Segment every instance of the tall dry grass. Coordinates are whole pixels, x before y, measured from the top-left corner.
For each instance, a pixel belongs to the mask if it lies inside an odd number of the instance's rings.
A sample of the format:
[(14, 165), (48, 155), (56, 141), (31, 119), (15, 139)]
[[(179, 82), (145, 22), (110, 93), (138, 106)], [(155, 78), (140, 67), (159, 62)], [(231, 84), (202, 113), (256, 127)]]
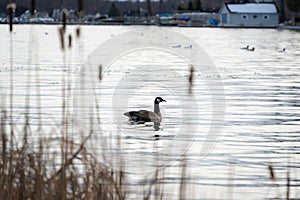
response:
[[(84, 141), (79, 145), (75, 145), (72, 141), (68, 141), (62, 138), (60, 142), (62, 144), (61, 155), (61, 162), (58, 167), (54, 160), (50, 161), (45, 158), (52, 158), (50, 147), (45, 140), (41, 139), (38, 142), (38, 149), (33, 149), (26, 132), (13, 134), (23, 134), (23, 141), (21, 146), (16, 145), (14, 141), (10, 141), (9, 133), (6, 131), (8, 125), (4, 122), (8, 120), (5, 110), (1, 110), (1, 138), (0, 145), (1, 149), (0, 178), (0, 199), (126, 199), (126, 188), (123, 184), (125, 177), (123, 172), (117, 172), (114, 170), (98, 163), (97, 160), (90, 156), (86, 150)], [(26, 123), (23, 130), (28, 130), (31, 128)]]
[[(56, 142), (60, 144), (59, 155), (53, 155), (53, 147), (49, 141), (41, 136), (36, 142), (32, 141), (31, 135), (41, 135), (43, 128), (43, 124), (39, 122), (39, 127), (36, 131), (30, 123), (30, 115), (25, 114), (25, 120), (21, 131), (16, 129), (12, 118), (13, 98), (7, 108), (5, 104), (1, 105), (0, 122), (0, 192), (0, 199), (85, 199), (118, 200), (129, 199), (129, 195), (132, 189), (128, 187), (129, 181), (125, 172), (111, 168), (99, 162), (86, 148), (86, 143), (94, 131), (90, 131), (89, 136), (79, 144), (72, 141), (70, 135), (68, 102), (65, 98), (67, 88), (63, 88), (61, 92), (64, 98), (62, 102), (62, 117), (59, 129), (55, 134), (60, 134)], [(148, 184), (137, 186), (133, 189), (142, 191), (141, 199), (164, 199), (164, 185), (158, 181), (164, 178), (164, 169), (157, 169), (151, 178), (148, 178)], [(63, 18), (63, 26), (59, 29), (61, 48), (63, 52), (66, 51), (65, 45), (66, 25), (66, 14), (64, 11)], [(185, 165), (183, 164), (181, 188), (183, 191), (184, 185)], [(72, 38), (68, 37), (68, 47), (72, 49)], [(30, 109), (30, 98), (26, 98), (26, 108)], [(76, 37), (80, 37), (80, 28), (76, 28)], [(49, 132), (44, 132), (43, 135), (50, 135), (54, 134), (51, 129)], [(101, 80), (102, 68), (100, 65), (99, 70), (99, 79)], [(79, 0), (80, 11), (83, 12), (82, 2)], [(65, 84), (65, 78), (62, 79), (64, 87), (70, 87)], [(37, 71), (35, 80), (39, 80), (39, 75)], [(33, 8), (36, 2), (31, 2)], [(40, 117), (43, 111), (39, 109)], [(19, 139), (15, 139), (17, 134)], [(28, 109), (25, 113), (29, 113)], [(32, 16), (35, 14), (31, 12)], [(11, 56), (13, 58), (13, 52)]]

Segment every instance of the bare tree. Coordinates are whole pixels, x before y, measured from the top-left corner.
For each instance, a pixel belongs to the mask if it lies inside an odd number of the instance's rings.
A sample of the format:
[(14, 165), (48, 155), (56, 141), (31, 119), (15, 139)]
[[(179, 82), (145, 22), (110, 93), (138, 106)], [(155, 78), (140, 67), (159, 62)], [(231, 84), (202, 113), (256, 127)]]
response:
[(300, 1), (298, 0), (285, 0), (286, 5), (290, 11), (297, 13), (300, 13)]
[(163, 12), (162, 11), (163, 4), (163, 0), (160, 0), (159, 3), (159, 13)]

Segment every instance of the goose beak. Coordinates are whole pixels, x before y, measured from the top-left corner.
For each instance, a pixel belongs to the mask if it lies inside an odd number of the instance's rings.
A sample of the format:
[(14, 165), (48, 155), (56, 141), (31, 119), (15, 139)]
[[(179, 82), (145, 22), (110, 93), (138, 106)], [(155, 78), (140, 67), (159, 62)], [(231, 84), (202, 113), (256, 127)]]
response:
[(166, 102), (167, 101), (163, 99), (162, 102)]

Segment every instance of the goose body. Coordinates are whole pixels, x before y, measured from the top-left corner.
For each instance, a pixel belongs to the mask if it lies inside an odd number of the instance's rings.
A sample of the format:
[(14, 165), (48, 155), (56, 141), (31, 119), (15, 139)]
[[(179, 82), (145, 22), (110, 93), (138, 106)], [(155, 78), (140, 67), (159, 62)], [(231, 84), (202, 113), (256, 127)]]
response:
[(255, 47), (250, 48), (252, 49), (246, 49), (249, 51), (255, 51)]
[(192, 45), (187, 46), (183, 47), (187, 49), (188, 48), (192, 48)]
[(137, 111), (131, 111), (124, 113), (124, 115), (129, 117), (131, 121), (140, 122), (161, 122), (161, 117), (157, 114), (151, 111), (145, 110), (141, 110)]
[(282, 53), (286, 52), (286, 48), (282, 48), (284, 49), (277, 51)]
[(181, 45), (179, 44), (177, 45), (172, 46), (172, 48), (181, 48)]
[(249, 49), (249, 45), (245, 46), (247, 47), (243, 47), (240, 49), (244, 50), (248, 50)]
[(136, 122), (161, 122), (162, 118), (159, 107), (159, 103), (167, 101), (160, 97), (156, 97), (154, 101), (154, 112), (146, 110), (132, 111), (131, 111), (124, 113), (124, 115), (129, 117), (129, 120)]

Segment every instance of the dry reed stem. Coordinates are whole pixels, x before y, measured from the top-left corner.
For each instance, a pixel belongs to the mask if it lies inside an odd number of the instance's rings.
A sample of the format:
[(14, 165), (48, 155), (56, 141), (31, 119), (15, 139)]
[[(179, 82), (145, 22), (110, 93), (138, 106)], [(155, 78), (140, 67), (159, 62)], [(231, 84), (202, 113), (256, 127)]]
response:
[(185, 182), (186, 176), (186, 155), (183, 155), (182, 161), (181, 165), (182, 164), (181, 180), (180, 185), (179, 195), (179, 199), (186, 199), (185, 194), (186, 190), (185, 192), (186, 188)]
[(76, 37), (79, 38), (81, 34), (80, 27), (77, 27), (76, 30)]
[(274, 172), (273, 167), (274, 166), (270, 165), (268, 167), (271, 179), (274, 181), (276, 180), (276, 178)]
[(101, 80), (102, 80), (103, 76), (102, 71), (102, 65), (99, 66), (98, 79)]
[(63, 31), (66, 31), (66, 27), (67, 19), (68, 11), (65, 9), (63, 9), (62, 16), (62, 23), (63, 27), (61, 27), (65, 30)]
[(78, 12), (78, 18), (81, 19), (83, 15), (84, 10), (83, 5), (83, 0), (77, 0)]
[(290, 198), (290, 173), (288, 169), (287, 173), (287, 177), (286, 188), (287, 189), (286, 194), (286, 199), (289, 200)]
[(158, 168), (155, 172), (155, 173), (152, 179), (151, 179), (149, 187), (147, 191), (146, 192), (145, 190), (146, 194), (143, 198), (143, 200), (149, 200), (151, 196), (153, 186), (155, 185), (158, 179), (159, 171), (159, 170)]
[(7, 9), (9, 13), (9, 31), (12, 32), (13, 30), (13, 24), (14, 12), (16, 8), (16, 3), (10, 3), (7, 5)]
[(191, 64), (190, 68), (189, 81), (189, 91), (188, 89), (189, 93), (190, 94), (191, 94), (193, 85), (194, 70), (194, 68)]
[(72, 48), (72, 37), (70, 33), (68, 36), (68, 47), (71, 48)]
[(10, 6), (8, 10), (9, 12), (9, 29), (11, 33), (13, 30), (13, 10)]
[(227, 185), (227, 195), (226, 199), (233, 199), (232, 194), (233, 196), (234, 182), (234, 172), (235, 174), (234, 163), (230, 161), (229, 160), (228, 169)]
[[(80, 152), (84, 150), (84, 146), (88, 139), (91, 137), (92, 133), (90, 133), (86, 139), (85, 137), (85, 139), (81, 144), (78, 150), (73, 154), (72, 155), (68, 160), (66, 156), (65, 160), (66, 159), (62, 168), (61, 168), (56, 172), (55, 177), (60, 176), (64, 169), (68, 167), (69, 165), (73, 163), (73, 161), (80, 153)], [(63, 142), (61, 143), (65, 143), (67, 142)]]
[(35, 15), (35, 9), (36, 11), (35, 6), (35, 0), (31, 0), (30, 7), (30, 13), (31, 17), (34, 17)]
[(62, 26), (62, 28), (59, 28), (59, 32), (61, 45), (61, 49), (64, 50), (65, 48), (65, 30)]

